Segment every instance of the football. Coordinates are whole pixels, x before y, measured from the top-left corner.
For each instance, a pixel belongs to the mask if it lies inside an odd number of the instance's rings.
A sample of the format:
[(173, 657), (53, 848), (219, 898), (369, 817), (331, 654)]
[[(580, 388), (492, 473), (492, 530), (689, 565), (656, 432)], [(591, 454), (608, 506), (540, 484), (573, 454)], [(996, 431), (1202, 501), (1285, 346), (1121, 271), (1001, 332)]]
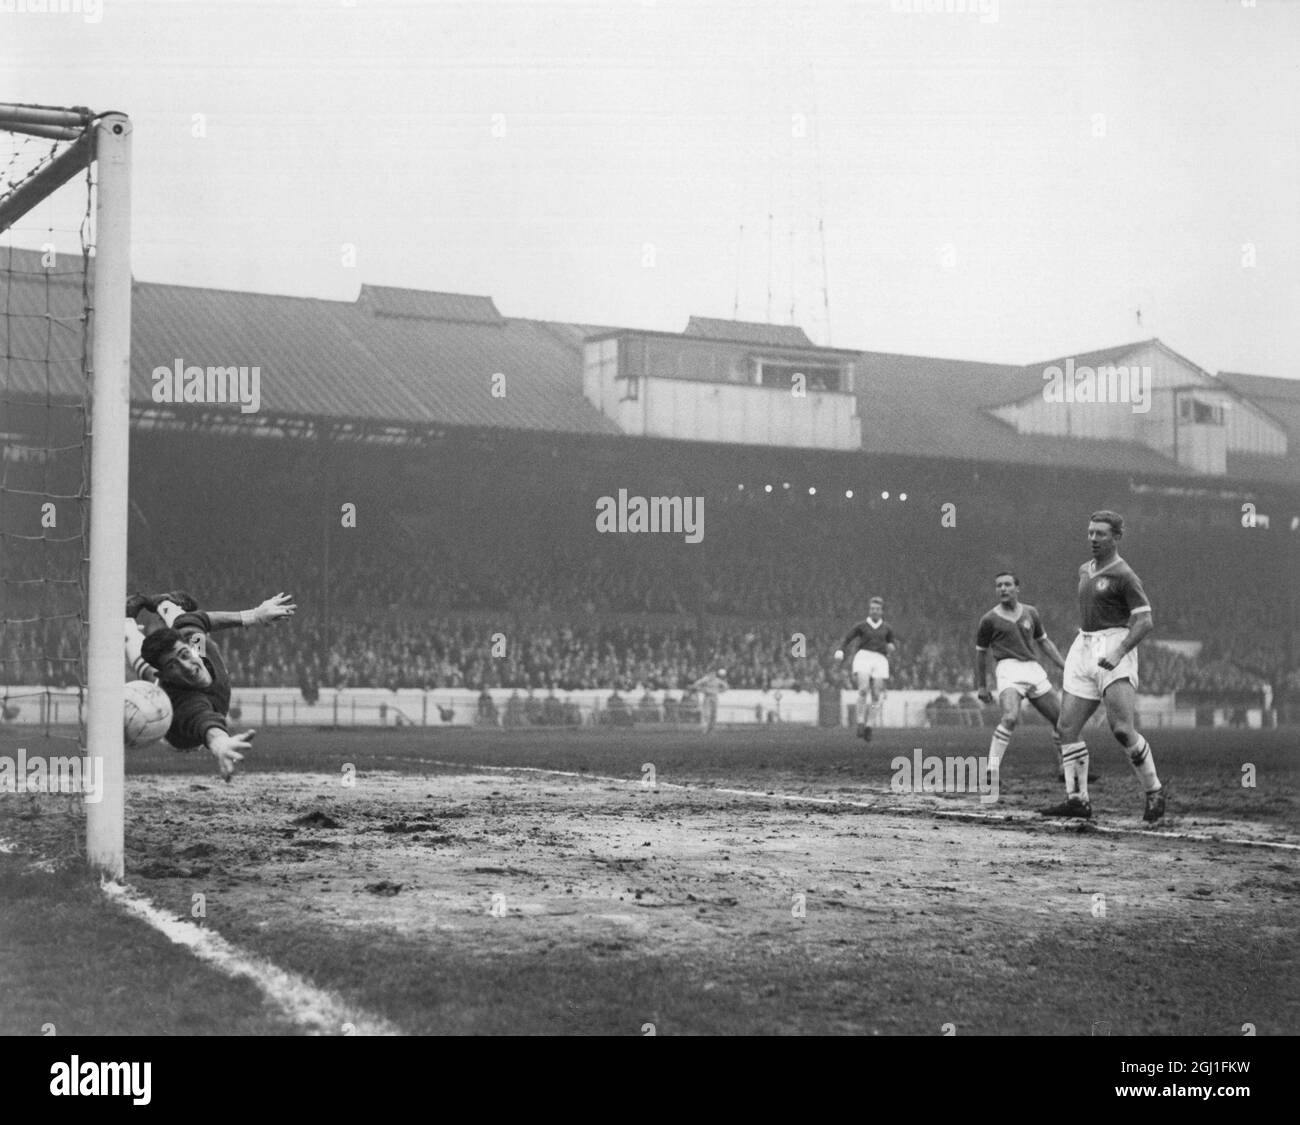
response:
[(166, 735), (172, 720), (172, 709), (169, 697), (163, 689), (157, 685), (143, 680), (129, 681), (125, 686), (124, 721), (125, 745), (132, 747), (148, 746), (159, 741)]

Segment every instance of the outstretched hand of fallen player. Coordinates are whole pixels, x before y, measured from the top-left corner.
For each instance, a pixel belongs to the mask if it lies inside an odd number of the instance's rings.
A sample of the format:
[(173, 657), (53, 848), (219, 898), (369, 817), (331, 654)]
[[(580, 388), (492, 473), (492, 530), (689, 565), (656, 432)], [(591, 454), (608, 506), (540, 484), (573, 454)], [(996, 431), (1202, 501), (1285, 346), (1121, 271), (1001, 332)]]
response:
[(267, 599), (252, 611), (253, 617), (257, 624), (269, 625), (283, 618), (293, 616), (297, 607), (291, 600), (291, 595), (282, 592), (272, 597)]
[(256, 732), (251, 730), (236, 736), (216, 728), (208, 731), (207, 744), (217, 761), (221, 777), (227, 782), (231, 781), (235, 771), (236, 764), (244, 759), (242, 751), (251, 750), (252, 739)]

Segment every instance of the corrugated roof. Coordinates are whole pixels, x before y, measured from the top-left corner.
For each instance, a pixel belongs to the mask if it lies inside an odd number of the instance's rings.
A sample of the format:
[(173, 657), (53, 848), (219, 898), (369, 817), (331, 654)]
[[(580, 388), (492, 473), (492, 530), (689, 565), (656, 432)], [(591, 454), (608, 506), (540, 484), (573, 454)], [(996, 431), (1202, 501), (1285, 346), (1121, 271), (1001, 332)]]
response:
[(132, 308), (132, 400), (153, 404), (154, 369), (182, 365), (213, 366), (240, 365), (260, 368), (261, 414), (304, 415), (337, 419), (384, 419), (419, 424), (437, 422), (437, 415), (373, 349), (373, 339), (386, 331), (401, 331), (393, 321), (381, 322), (351, 305), (328, 301), (143, 283), (134, 286)]
[(582, 388), (581, 351), (562, 342), (543, 322), (507, 319), (499, 330), (482, 326), (423, 321), (370, 321), (366, 344), (393, 379), (408, 389), (441, 424), (498, 427), (578, 433), (618, 434), (620, 429), (585, 399)]
[(685, 330), (685, 335), (765, 346), (814, 347), (813, 343), (800, 327), (691, 316)]
[(361, 285), (360, 302), (371, 309), (376, 316), (481, 324), (501, 325), (505, 322), (490, 296), (480, 296), (368, 285)]
[(1084, 366), (1096, 367), (1116, 364), (1125, 357), (1142, 348), (1154, 345), (1163, 346), (1157, 337), (1145, 340), (1100, 349), (1084, 353), (1071, 353), (1041, 362), (1026, 364), (1025, 368), (1039, 373), (1046, 368), (1052, 366), (1064, 366), (1067, 360), (1073, 360), (1075, 367)]
[[(262, 414), (420, 425), (480, 427), (614, 435), (620, 430), (582, 396), (582, 340), (612, 331), (602, 326), (500, 317), (490, 299), (426, 293), (435, 300), (403, 306), (447, 311), (478, 309), (481, 320), (379, 313), (372, 296), (413, 291), (365, 287), (362, 300), (340, 302), (136, 282), (133, 288), (132, 401), (151, 406), (156, 366), (259, 366)], [(886, 353), (854, 352), (864, 451), (1010, 463), (1072, 465), (1166, 475), (1193, 475), (1171, 460), (1139, 444), (1018, 434), (988, 409), (1038, 392), (1045, 364), (1008, 365)], [(0, 304), (19, 316), (0, 317), (0, 353), (10, 357), (4, 383), (12, 395), (81, 396), (81, 262), (64, 257), (52, 277), (40, 268), (38, 252), (5, 250), (0, 259)], [(1300, 381), (1223, 373), (1222, 382), (1276, 418), (1290, 433), (1292, 454), (1285, 459), (1228, 454), (1228, 473), (1250, 480), (1300, 481)], [(800, 330), (753, 324), (767, 346), (812, 346)], [(1105, 365), (1151, 342), (1144, 341), (1072, 356), (1077, 364)], [(696, 336), (744, 323), (692, 317)], [(237, 418), (237, 405), (218, 408)]]
[(557, 336), (561, 342), (579, 352), (585, 340), (590, 337), (608, 334), (619, 330), (611, 327), (586, 324), (577, 324), (557, 322), (538, 321), (543, 327)]
[[(582, 326), (503, 318), (487, 323), (481, 298), (425, 304), (425, 309), (480, 310), (477, 322), (378, 315), (370, 301), (343, 302), (139, 282), (133, 285), (131, 395), (133, 405), (153, 407), (154, 369), (185, 365), (260, 368), (260, 414), (405, 424), (493, 427), (616, 435), (618, 427), (587, 402), (582, 393), (581, 338), (589, 332)], [(72, 284), (51, 285), (34, 267), (40, 256), (33, 251), (14, 251), (16, 272), (0, 275), (7, 307), (26, 316), (0, 317), (0, 349), (13, 357), (3, 381), (11, 394), (80, 397), (80, 289)], [(216, 406), (236, 419), (238, 405)], [(45, 315), (54, 306), (61, 320)], [(40, 361), (53, 354), (53, 365)]]
[(1300, 379), (1265, 376), (1227, 372), (1220, 372), (1217, 377), (1242, 395), (1255, 400), (1272, 399), (1300, 403)]
[[(1218, 378), (1235, 392), (1248, 400), (1283, 427), (1287, 434), (1289, 456), (1281, 461), (1284, 466), (1293, 465), (1300, 460), (1300, 380), (1226, 372), (1220, 372)], [(1242, 457), (1238, 458), (1242, 471), (1253, 476), (1265, 476), (1269, 479), (1279, 479), (1277, 475), (1279, 459), (1266, 457)], [(1284, 472), (1281, 479), (1294, 480), (1297, 474), (1293, 471), (1288, 474)], [(1238, 471), (1232, 468), (1234, 455), (1229, 453), (1229, 471)]]
[(982, 405), (988, 408), (1010, 405), (1041, 393), (1043, 372), (1051, 367), (1065, 368), (1067, 361), (1072, 361), (1075, 367), (1099, 367), (1113, 365), (1139, 349), (1159, 342), (1157, 338), (1083, 353), (1075, 353), (1025, 365), (1019, 369), (1020, 380), (1008, 380), (1008, 399), (991, 399)]
[(1138, 443), (1059, 438), (1048, 435), (1022, 435), (987, 411), (989, 406), (1015, 400), (1042, 386), (1037, 364), (1029, 367), (883, 353), (863, 352), (858, 362), (856, 383), (864, 451), (1012, 463), (1070, 465), (1093, 468), (1103, 464), (1113, 468), (1164, 474), (1186, 473), (1175, 462)]
[(1284, 484), (1294, 487), (1300, 480), (1300, 460), (1292, 452), (1285, 457), (1279, 457), (1230, 451), (1226, 453), (1225, 470), (1228, 477), (1236, 479)]

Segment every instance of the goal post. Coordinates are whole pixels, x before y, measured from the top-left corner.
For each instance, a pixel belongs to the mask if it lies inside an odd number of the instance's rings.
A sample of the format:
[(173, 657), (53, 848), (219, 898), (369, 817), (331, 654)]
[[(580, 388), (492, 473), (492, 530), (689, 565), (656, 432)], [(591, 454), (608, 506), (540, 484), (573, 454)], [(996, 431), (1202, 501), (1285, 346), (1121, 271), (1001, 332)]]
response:
[(91, 867), (110, 879), (121, 879), (124, 873), (124, 750), (123, 727), (125, 672), (122, 631), (127, 580), (127, 533), (128, 525), (131, 287), (130, 245), (131, 129), (128, 118), (113, 112), (97, 119), (94, 125), (94, 153), (97, 164), (96, 243), (91, 343), (91, 488), (88, 592), (87, 733), (86, 753), (98, 763), (103, 786), (102, 800), (87, 804), (87, 857)]
[(83, 251), (94, 268), (84, 315), (89, 331), (80, 387), (49, 387), (51, 357), (31, 356), (13, 344), (16, 333), (6, 329), (5, 366), (45, 369), (47, 399), (70, 389), (82, 394), (90, 452), (88, 481), (83, 477), (80, 492), (89, 502), (89, 536), (83, 547), (81, 623), (86, 629), (79, 685), (85, 689), (83, 756), (102, 784), (95, 801), (86, 801), (86, 855), (91, 868), (105, 878), (120, 879), (124, 873), (124, 700), (123, 611), (127, 580), (130, 386), (131, 232), (131, 122), (123, 113), (93, 113), (85, 109), (0, 104), (0, 131), (50, 142), (50, 155), (37, 145), (31, 169), (10, 163), (0, 190), (0, 235), (10, 229), (79, 173), (90, 172), (93, 191), (92, 235), (81, 229)]

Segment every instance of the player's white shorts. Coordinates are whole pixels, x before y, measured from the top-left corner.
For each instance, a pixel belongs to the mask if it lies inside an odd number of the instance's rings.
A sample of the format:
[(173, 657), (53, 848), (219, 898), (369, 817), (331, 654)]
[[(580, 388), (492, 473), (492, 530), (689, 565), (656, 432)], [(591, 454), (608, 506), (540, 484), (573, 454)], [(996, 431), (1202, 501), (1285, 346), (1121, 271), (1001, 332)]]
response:
[(880, 681), (889, 680), (889, 666), (887, 658), (882, 654), (868, 650), (859, 649), (853, 658), (852, 671), (858, 683), (862, 684), (868, 679)]
[(1130, 680), (1136, 690), (1138, 684), (1138, 670), (1137, 653), (1133, 650), (1126, 654), (1112, 670), (1103, 669), (1097, 663), (1104, 655), (1117, 653), (1121, 642), (1128, 632), (1128, 628), (1120, 627), (1088, 633), (1080, 632), (1072, 643), (1066, 658), (1063, 679), (1063, 690), (1079, 698), (1099, 701), (1110, 684), (1122, 679)]
[(1039, 698), (1051, 692), (1052, 686), (1042, 666), (1036, 661), (1025, 661), (1006, 658), (997, 661), (995, 669), (997, 692), (998, 696), (1008, 689), (1014, 689), (1022, 697), (1033, 699)]

